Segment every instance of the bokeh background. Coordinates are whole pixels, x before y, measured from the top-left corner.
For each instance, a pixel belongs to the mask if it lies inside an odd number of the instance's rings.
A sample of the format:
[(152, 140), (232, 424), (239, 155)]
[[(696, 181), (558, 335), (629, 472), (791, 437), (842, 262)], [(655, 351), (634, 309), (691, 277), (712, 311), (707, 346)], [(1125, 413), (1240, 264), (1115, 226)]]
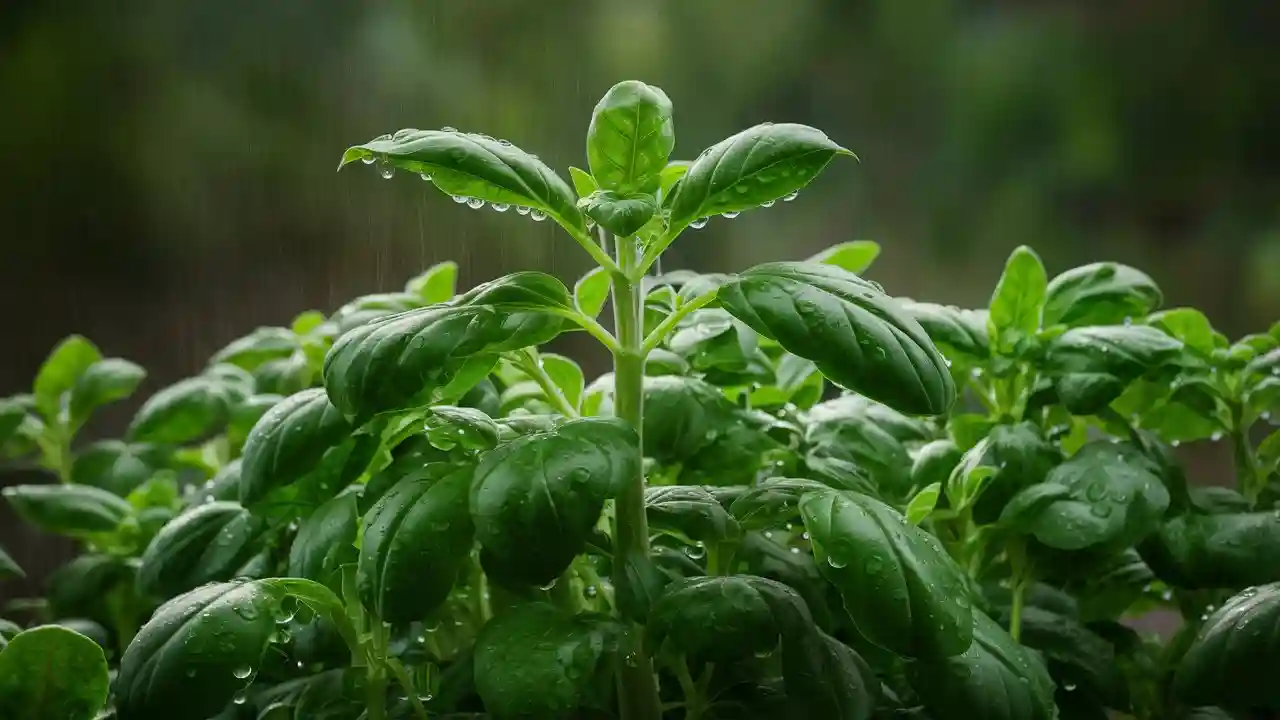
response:
[[(802, 257), (841, 240), (876, 239), (885, 250), (870, 275), (895, 294), (971, 306), (984, 306), (1009, 250), (1024, 242), (1037, 248), (1052, 273), (1096, 259), (1118, 260), (1146, 269), (1163, 287), (1168, 305), (1195, 304), (1233, 338), (1280, 317), (1280, 3), (1267, 0), (1119, 0), (1100, 2), (913, 0), (657, 0), (316, 2), (312, 0), (132, 0), (128, 2), (0, 2), (0, 397), (24, 391), (51, 345), (74, 331), (152, 371), (138, 399), (102, 414), (83, 437), (119, 433), (143, 396), (200, 368), (211, 352), (259, 324), (281, 324), (308, 307), (330, 311), (355, 294), (394, 289), (433, 261), (457, 260), (466, 285), (524, 267), (550, 271), (569, 281), (588, 268), (588, 258), (550, 223), (461, 207), (413, 176), (384, 180), (364, 165), (334, 173), (343, 148), (399, 128), (453, 126), (509, 139), (560, 168), (585, 164), (583, 138), (595, 100), (617, 80), (633, 78), (660, 85), (676, 103), (677, 156), (688, 159), (724, 136), (765, 119), (819, 126), (863, 159), (835, 164), (797, 200), (682, 236), (664, 260), (665, 269), (737, 270), (759, 261)], [(0, 589), (0, 598), (37, 591), (38, 578), (72, 549), (24, 529), (0, 507), (0, 540), (35, 577)], [(1201, 482), (1226, 471), (1224, 448), (1183, 448)], [(0, 484), (37, 481), (31, 474), (9, 473)]]

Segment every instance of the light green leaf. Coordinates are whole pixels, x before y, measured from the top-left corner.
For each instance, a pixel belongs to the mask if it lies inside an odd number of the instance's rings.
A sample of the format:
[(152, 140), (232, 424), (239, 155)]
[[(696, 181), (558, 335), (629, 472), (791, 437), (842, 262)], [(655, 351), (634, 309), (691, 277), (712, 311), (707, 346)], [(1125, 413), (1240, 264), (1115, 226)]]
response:
[(298, 336), (291, 329), (278, 327), (259, 327), (250, 334), (233, 341), (213, 355), (210, 364), (224, 363), (234, 365), (251, 372), (268, 361), (290, 356), (299, 346)]
[(576, 167), (569, 166), (569, 174), (575, 190), (579, 198), (585, 198), (600, 189), (593, 176), (589, 173)]
[(1205, 356), (1211, 356), (1215, 348), (1214, 331), (1207, 317), (1200, 311), (1193, 308), (1176, 308), (1150, 314), (1146, 320), (1147, 324), (1159, 328), (1188, 347)]
[(918, 525), (932, 513), (940, 496), (941, 485), (935, 482), (924, 487), (913, 496), (907, 506), (905, 514), (907, 521), (913, 525)]
[(199, 376), (178, 381), (151, 396), (138, 411), (128, 429), (127, 436), (130, 441), (175, 445), (179, 445), (203, 439), (221, 430), (228, 420), (232, 397), (226, 384), (208, 376)]
[(1043, 319), (1044, 327), (1060, 324), (1075, 326), (1118, 324), (1127, 318), (1142, 318), (1160, 305), (1163, 299), (1161, 291), (1151, 278), (1137, 269), (1113, 262), (1100, 262), (1071, 269), (1053, 278), (1048, 284)]
[(585, 380), (583, 372), (576, 362), (569, 358), (561, 355), (550, 353), (541, 353), (538, 357), (543, 369), (563, 394), (573, 408), (579, 408), (585, 384)]
[(611, 285), (611, 279), (609, 274), (604, 268), (596, 267), (587, 272), (584, 276), (577, 281), (574, 288), (574, 297), (577, 308), (583, 315), (593, 318), (598, 316), (609, 296)]
[(196, 506), (168, 522), (152, 540), (143, 555), (138, 573), (138, 589), (144, 593), (157, 598), (171, 597), (208, 582), (229, 580), (260, 549), (254, 545), (265, 529), (266, 523), (235, 503), (215, 501)]
[(660, 88), (632, 80), (619, 83), (606, 92), (594, 109), (587, 135), (587, 155), (592, 175), (602, 190), (615, 191), (625, 195), (637, 193), (654, 194), (659, 188), (659, 175), (667, 165), (675, 140), (671, 101)]
[(61, 410), (63, 394), (72, 389), (80, 378), (93, 364), (102, 360), (102, 355), (96, 346), (86, 338), (78, 335), (72, 335), (60, 342), (51, 353), (41, 366), (35, 379), (33, 391), (37, 408), (47, 421), (53, 421), (57, 419)]
[(406, 283), (405, 292), (417, 295), (427, 304), (435, 304), (449, 301), (455, 296), (458, 271), (458, 265), (452, 261), (445, 261), (432, 266)]
[(3, 547), (0, 547), (0, 581), (11, 579), (26, 577), (26, 573), (11, 556), (7, 553)]
[(872, 241), (851, 241), (832, 246), (810, 257), (807, 262), (821, 263), (833, 265), (849, 272), (860, 275), (867, 270), (879, 255), (881, 250), (879, 244)]
[(1002, 354), (1010, 355), (1023, 343), (1032, 338), (1040, 328), (1047, 290), (1047, 275), (1039, 256), (1027, 246), (1020, 246), (1011, 254), (991, 299), (988, 322), (988, 332), (992, 343)]
[(69, 409), (69, 424), (72, 429), (78, 429), (98, 407), (127, 398), (131, 395), (146, 376), (146, 372), (141, 366), (121, 358), (108, 358), (92, 364), (84, 371), (70, 390)]

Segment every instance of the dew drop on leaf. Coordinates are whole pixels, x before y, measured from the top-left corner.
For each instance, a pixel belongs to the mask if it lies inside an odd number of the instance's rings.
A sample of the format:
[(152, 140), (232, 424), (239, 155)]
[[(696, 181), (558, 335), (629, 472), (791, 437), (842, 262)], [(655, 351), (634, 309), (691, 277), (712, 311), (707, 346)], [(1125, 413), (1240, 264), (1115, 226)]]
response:
[(246, 679), (253, 673), (252, 668), (248, 666), (240, 666), (233, 669), (232, 673), (235, 678), (240, 679)]
[(453, 201), (458, 204), (464, 204), (469, 202), (470, 198), (466, 196), (459, 195), (457, 196), (451, 196)]
[(377, 160), (376, 156), (372, 155), (361, 157), (361, 161), (363, 164), (370, 165), (376, 162)]
[(738, 211), (732, 211), (730, 212), (726, 212), (721, 214), (722, 217), (726, 219), (733, 219), (739, 216), (740, 212)]
[(529, 217), (536, 222), (540, 222), (546, 219), (546, 214), (539, 210), (535, 209), (531, 209), (529, 213)]
[(782, 202), (790, 202), (795, 200), (799, 196), (799, 191), (794, 191), (790, 193), (782, 198)]
[(545, 585), (539, 587), (539, 589), (543, 591), (549, 591), (553, 589), (557, 585), (558, 579), (554, 577), (550, 582)]
[(471, 209), (479, 209), (485, 206), (485, 201), (479, 198), (469, 198), (466, 203)]
[(685, 552), (687, 556), (693, 559), (702, 559), (706, 554), (705, 543), (699, 542), (692, 546), (685, 548)]
[(593, 599), (598, 596), (599, 592), (597, 587), (593, 585), (588, 585), (584, 587), (583, 594), (588, 599)]
[(528, 215), (530, 212), (530, 208), (523, 206), (516, 206), (516, 212), (520, 215)]
[(833, 568), (838, 569), (842, 569), (848, 566), (847, 560), (838, 557), (834, 555), (828, 555), (827, 560), (828, 564)]
[(421, 178), (421, 179), (428, 182), (432, 182), (432, 175), (426, 172), (422, 172), (418, 174)]
[(775, 204), (776, 200), (769, 200), (761, 203), (761, 207), (762, 207), (766, 208), (771, 207)]
[(700, 229), (706, 226), (708, 219), (706, 218), (700, 218), (693, 221), (688, 225), (693, 229)]
[(242, 705), (246, 703), (247, 697), (246, 693), (242, 690), (236, 693), (233, 698), (233, 703), (236, 705)]
[(451, 126), (445, 126), (441, 128), (441, 132), (457, 133), (457, 129)]
[(494, 211), (501, 213), (506, 212), (510, 207), (510, 205), (506, 203), (493, 203), (491, 206)]

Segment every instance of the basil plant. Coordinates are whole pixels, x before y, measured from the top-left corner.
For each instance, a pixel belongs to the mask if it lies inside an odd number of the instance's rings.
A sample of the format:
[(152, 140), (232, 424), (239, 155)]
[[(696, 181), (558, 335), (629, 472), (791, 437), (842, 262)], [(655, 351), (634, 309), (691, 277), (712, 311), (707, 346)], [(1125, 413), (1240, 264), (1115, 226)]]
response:
[[(82, 444), (75, 436), (98, 407), (130, 397), (146, 373), (73, 335), (40, 368), (31, 393), (0, 401), (0, 458), (47, 472), (56, 481), (4, 489), (12, 510), (44, 532), (73, 538), (83, 553), (49, 577), (45, 596), (10, 602), (0, 627), (0, 717), (17, 720), (425, 720), (429, 718), (842, 719), (1258, 718), (1280, 710), (1280, 510), (1280, 433), (1266, 431), (1280, 401), (1280, 326), (1231, 342), (1194, 308), (1161, 309), (1162, 291), (1141, 270), (1105, 261), (1050, 276), (1032, 249), (1014, 250), (985, 310), (896, 298), (864, 276), (880, 251), (871, 241), (844, 242), (802, 262), (771, 262), (733, 274), (657, 273), (664, 250), (707, 222), (791, 200), (833, 161), (853, 153), (810, 126), (762, 123), (678, 161), (671, 102), (661, 89), (630, 80), (612, 87), (594, 108), (586, 140), (586, 169), (569, 168), (569, 181), (512, 142), (453, 129), (399, 131), (347, 149), (340, 164), (373, 165), (383, 177), (426, 181), (465, 205), (555, 222), (596, 264), (575, 282), (525, 270), (459, 292), (455, 263), (433, 265), (397, 291), (359, 296), (327, 315), (307, 310), (285, 326), (261, 327), (220, 349), (201, 372), (150, 394), (121, 438)], [(1229, 443), (1235, 478), (1188, 478), (1172, 448), (1195, 441)], [(612, 371), (594, 379), (546, 345), (568, 332), (586, 333), (612, 355)], [(1125, 621), (1159, 609), (1181, 614), (1182, 629), (1161, 641)], [(23, 570), (0, 550), (0, 581)]]

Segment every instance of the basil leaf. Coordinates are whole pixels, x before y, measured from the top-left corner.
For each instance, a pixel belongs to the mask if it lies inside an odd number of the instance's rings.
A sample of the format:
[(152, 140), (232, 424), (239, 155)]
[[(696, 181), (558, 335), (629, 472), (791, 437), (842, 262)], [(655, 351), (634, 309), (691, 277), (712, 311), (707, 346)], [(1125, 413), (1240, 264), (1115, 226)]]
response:
[(86, 636), (63, 627), (46, 625), (21, 632), (12, 638), (0, 653), (0, 715), (10, 720), (93, 720), (106, 703), (110, 684), (107, 662), (101, 647)]
[(93, 343), (80, 335), (72, 335), (60, 342), (40, 367), (34, 382), (33, 390), (35, 405), (46, 421), (57, 420), (61, 411), (63, 395), (72, 389), (84, 373), (94, 364), (102, 360), (101, 353)]
[(921, 488), (934, 484), (945, 485), (952, 472), (960, 462), (963, 454), (951, 439), (941, 439), (927, 443), (916, 451), (912, 462), (910, 478), (912, 487)]
[(989, 314), (984, 310), (968, 310), (950, 306), (899, 299), (899, 305), (904, 312), (921, 326), (943, 354), (952, 361), (967, 365), (979, 364), (990, 356), (990, 341), (988, 328)]
[(1227, 601), (1204, 622), (1180, 662), (1173, 681), (1175, 695), (1190, 705), (1215, 705), (1243, 710), (1280, 709), (1280, 697), (1272, 670), (1280, 661), (1280, 641), (1273, 630), (1280, 621), (1280, 582), (1262, 586), (1246, 588)]
[(627, 194), (606, 190), (599, 190), (578, 201), (578, 207), (590, 218), (611, 234), (624, 237), (635, 235), (654, 215), (657, 209), (656, 200), (653, 195), (644, 193)]
[(470, 508), (486, 571), (496, 583), (512, 585), (544, 585), (558, 577), (581, 551), (599, 518), (606, 500), (615, 497), (640, 470), (639, 442), (635, 432), (619, 420), (588, 418), (565, 423), (552, 430), (519, 438), (483, 455), (475, 472), (470, 498)]
[(257, 503), (276, 488), (293, 483), (316, 467), (326, 452), (350, 434), (352, 428), (330, 401), (323, 389), (308, 389), (290, 396), (267, 411), (251, 430), (245, 442), (242, 458), (239, 497), (241, 503), (247, 506)]
[(1044, 370), (1055, 377), (1060, 400), (1073, 414), (1094, 414), (1120, 396), (1126, 386), (1143, 375), (1176, 358), (1182, 351), (1182, 344), (1154, 328), (1142, 326), (1101, 326), (1074, 328), (1053, 339), (1044, 350)]
[(1206, 357), (1211, 356), (1215, 348), (1213, 328), (1206, 316), (1198, 310), (1191, 308), (1177, 308), (1150, 314), (1146, 320), (1146, 324), (1159, 328), (1172, 337), (1182, 342), (1185, 346)]
[(1048, 284), (1042, 324), (1047, 327), (1058, 324), (1074, 326), (1118, 324), (1127, 318), (1142, 318), (1159, 306), (1163, 300), (1161, 291), (1151, 278), (1137, 269), (1113, 262), (1099, 262), (1071, 269), (1053, 278)]
[(598, 317), (608, 298), (611, 286), (611, 279), (608, 272), (603, 267), (596, 267), (587, 272), (574, 286), (574, 298), (577, 309), (585, 316), (593, 318)]
[(1011, 254), (991, 299), (988, 320), (988, 332), (991, 342), (1001, 354), (1010, 355), (1034, 337), (1041, 325), (1047, 290), (1047, 275), (1038, 255), (1028, 247), (1020, 246)]
[(747, 489), (730, 504), (730, 512), (744, 529), (759, 530), (783, 526), (799, 516), (799, 502), (801, 497), (808, 492), (828, 490), (828, 486), (818, 481), (801, 478), (769, 478)]
[(1209, 588), (1239, 587), (1280, 581), (1280, 518), (1273, 512), (1229, 512), (1225, 514), (1186, 514), (1166, 521), (1155, 535), (1140, 547), (1143, 557), (1161, 578), (1182, 588)]
[(579, 198), (586, 197), (600, 188), (591, 174), (577, 167), (569, 166), (570, 179)]
[(948, 367), (924, 330), (874, 285), (832, 266), (802, 263), (770, 263), (750, 269), (719, 289), (720, 305), (759, 333), (779, 343), (786, 351), (814, 361), (820, 371), (833, 382), (905, 413), (937, 415), (947, 411), (957, 395)]
[(423, 300), (419, 294), (406, 292), (395, 292), (366, 295), (359, 297), (341, 306), (333, 315), (332, 322), (336, 327), (337, 335), (342, 336), (351, 330), (375, 319), (423, 307)]
[(700, 542), (709, 544), (737, 538), (741, 532), (737, 522), (707, 490), (696, 486), (658, 486), (647, 488), (645, 492), (645, 509), (651, 531), (670, 533), (690, 544)]
[(291, 329), (278, 327), (259, 327), (250, 334), (233, 341), (214, 354), (211, 360), (211, 364), (225, 363), (237, 366), (251, 372), (269, 361), (290, 356), (300, 345), (298, 338)]
[(364, 518), (357, 574), (357, 583), (362, 601), (382, 622), (405, 623), (424, 617), (444, 602), (470, 556), (474, 531), (467, 505), (473, 467), (464, 466), (434, 482), (410, 476), (399, 482), (376, 503)]
[(441, 190), (455, 197), (472, 198), (499, 205), (516, 205), (546, 214), (578, 236), (586, 236), (585, 219), (576, 206), (573, 191), (557, 174), (534, 156), (508, 142), (496, 140), (484, 135), (443, 130), (397, 133), (396, 137), (384, 136), (346, 150), (339, 167), (367, 158), (374, 158), (388, 166), (427, 176)]
[(805, 187), (838, 155), (854, 154), (833, 142), (823, 132), (804, 125), (764, 123), (747, 129), (704, 150), (673, 189), (668, 201), (670, 209), (669, 234), (677, 233), (694, 221), (716, 214), (733, 213), (759, 206), (784, 197)]
[(928, 659), (953, 656), (964, 652), (973, 638), (973, 612), (963, 575), (933, 536), (905, 523), (904, 518), (889, 506), (859, 493), (830, 490), (805, 494), (798, 503), (819, 569), (842, 595), (847, 612), (861, 635), (876, 645), (903, 656)]
[(227, 423), (233, 394), (224, 382), (210, 376), (200, 376), (182, 380), (162, 389), (147, 399), (134, 417), (127, 433), (128, 439), (134, 442), (179, 445), (203, 439), (220, 431)]
[[(648, 618), (648, 632), (658, 652), (674, 655), (686, 655), (699, 664), (707, 662), (731, 662), (757, 654), (772, 653), (780, 643), (782, 630), (761, 592), (777, 591), (777, 584), (747, 576), (695, 577), (672, 583), (655, 603)], [(804, 604), (797, 595), (797, 603)]]
[(1052, 470), (1063, 460), (1061, 451), (1043, 438), (1036, 424), (1028, 421), (1014, 425), (1000, 425), (992, 428), (987, 438), (987, 448), (981, 461), (995, 470), (973, 506), (974, 521), (980, 524), (988, 524), (996, 522), (1007, 503), (1020, 491), (1027, 487), (1044, 481)]
[(458, 271), (458, 264), (449, 260), (434, 265), (408, 281), (405, 286), (405, 292), (419, 296), (426, 304), (435, 304), (447, 302), (455, 296)]
[(71, 428), (77, 429), (87, 420), (92, 412), (102, 406), (131, 396), (147, 374), (141, 366), (121, 358), (108, 358), (90, 365), (79, 377), (70, 390), (68, 408), (69, 416), (68, 421)]
[(851, 273), (858, 274), (865, 272), (879, 255), (881, 249), (878, 243), (870, 241), (851, 241), (832, 246), (808, 258), (807, 262), (833, 265)]
[(74, 537), (84, 537), (95, 534), (115, 532), (132, 514), (132, 507), (123, 499), (105, 490), (89, 486), (69, 484), (54, 485), (17, 485), (3, 488), (3, 495), (15, 512), (26, 521), (46, 532)]
[(71, 474), (71, 483), (99, 487), (121, 497), (125, 496), (152, 477), (155, 472), (165, 466), (167, 452), (160, 448), (143, 444), (130, 444), (115, 440), (104, 440), (86, 446), (77, 453), (72, 465)]
[[(601, 189), (625, 194), (638, 193), (653, 194), (658, 190), (660, 173), (666, 167), (675, 142), (671, 101), (660, 88), (634, 80), (617, 83), (603, 96), (594, 109), (587, 135), (587, 153), (591, 174)], [(614, 234), (629, 235), (633, 232)]]
[(166, 524), (149, 544), (142, 557), (138, 573), (138, 588), (145, 594), (155, 597), (171, 597), (208, 582), (229, 580), (259, 549), (253, 545), (265, 529), (265, 523), (234, 502), (210, 502), (192, 508)]
[(325, 585), (336, 592), (341, 592), (340, 572), (343, 565), (356, 564), (358, 557), (356, 546), (358, 531), (360, 527), (359, 493), (348, 492), (331, 499), (322, 505), (301, 524), (290, 548), (287, 570), (289, 576), (308, 579)]
[(8, 553), (0, 545), (0, 580), (14, 579), (26, 577), (26, 573)]

